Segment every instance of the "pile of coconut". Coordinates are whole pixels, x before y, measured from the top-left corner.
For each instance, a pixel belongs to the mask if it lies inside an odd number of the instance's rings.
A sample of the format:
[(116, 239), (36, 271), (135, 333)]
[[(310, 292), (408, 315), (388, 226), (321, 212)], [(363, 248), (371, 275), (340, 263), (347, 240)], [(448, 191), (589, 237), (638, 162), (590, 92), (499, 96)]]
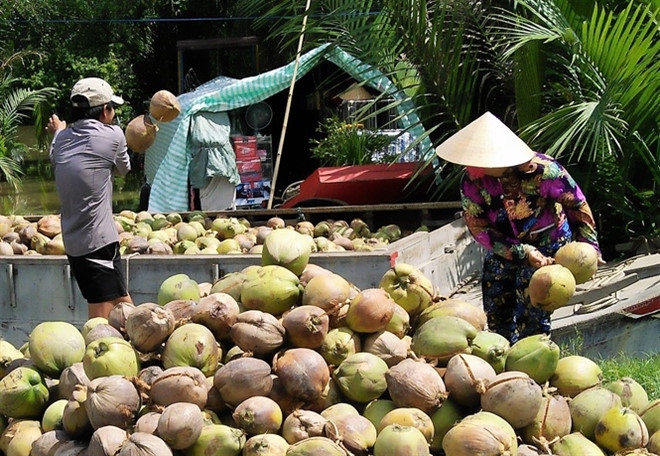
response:
[[(150, 254), (159, 255), (200, 254), (207, 255), (230, 254), (261, 254), (265, 238), (272, 231), (278, 229), (292, 230), (304, 235), (298, 241), (308, 243), (313, 252), (354, 252), (384, 250), (390, 244), (411, 233), (394, 224), (389, 224), (373, 229), (360, 218), (355, 218), (349, 222), (345, 220), (323, 220), (315, 224), (308, 221), (302, 221), (292, 224), (277, 216), (273, 216), (260, 225), (252, 225), (248, 219), (219, 214), (212, 218), (202, 211), (193, 211), (185, 217), (175, 211), (167, 214), (140, 211), (124, 210), (114, 216), (122, 254)], [(61, 234), (61, 222), (59, 214), (47, 214), (33, 222), (20, 215), (0, 215), (0, 255), (63, 255), (65, 252)]]
[(442, 298), (421, 270), (401, 262), (385, 271), (377, 288), (359, 289), (342, 276), (309, 262), (310, 249), (293, 254), (279, 244), (301, 234), (291, 230), (274, 230), (269, 236), (259, 263), (224, 276), (214, 283), (199, 283), (185, 274), (174, 274), (161, 283), (156, 302), (118, 305), (107, 318), (91, 318), (81, 329), (61, 320), (36, 324), (22, 348), (0, 341), (0, 450), (8, 456), (129, 455), (161, 456), (242, 455), (451, 455), (604, 455), (631, 451), (648, 455), (660, 449), (660, 399), (651, 400), (637, 381), (628, 377), (604, 384), (599, 366), (585, 356), (561, 356), (559, 347), (546, 335), (529, 336), (511, 345), (506, 339), (486, 329), (486, 318), (481, 308), (465, 301)]

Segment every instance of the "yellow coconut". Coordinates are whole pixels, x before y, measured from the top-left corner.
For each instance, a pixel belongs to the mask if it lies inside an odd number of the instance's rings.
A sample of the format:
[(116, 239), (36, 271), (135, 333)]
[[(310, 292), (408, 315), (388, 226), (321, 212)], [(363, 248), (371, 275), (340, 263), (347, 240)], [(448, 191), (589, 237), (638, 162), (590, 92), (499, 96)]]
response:
[(593, 277), (597, 270), (598, 266), (598, 252), (592, 245), (585, 242), (574, 241), (563, 246), (555, 253), (555, 262), (569, 269), (573, 274), (577, 284), (585, 283)]
[(529, 286), (528, 290), (531, 304), (544, 310), (551, 312), (566, 305), (574, 294), (576, 289), (576, 282), (572, 272), (567, 268), (559, 264), (552, 264), (541, 267), (535, 271), (530, 280)]
[(645, 447), (647, 445), (649, 438), (648, 430), (643, 420), (632, 409), (625, 407), (613, 408), (604, 413), (598, 422), (595, 429), (595, 441), (601, 447), (612, 453), (616, 453), (628, 450), (632, 450)]

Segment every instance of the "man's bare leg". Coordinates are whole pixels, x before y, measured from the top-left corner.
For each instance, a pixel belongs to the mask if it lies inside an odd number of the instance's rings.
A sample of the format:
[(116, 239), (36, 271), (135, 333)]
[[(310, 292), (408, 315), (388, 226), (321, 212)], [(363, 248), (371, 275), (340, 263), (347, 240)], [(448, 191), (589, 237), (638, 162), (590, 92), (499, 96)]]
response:
[(88, 317), (89, 319), (97, 317), (108, 318), (109, 313), (113, 309), (115, 305), (121, 302), (125, 302), (132, 303), (131, 295), (127, 295), (116, 299), (111, 301), (107, 301), (96, 303), (88, 303)]

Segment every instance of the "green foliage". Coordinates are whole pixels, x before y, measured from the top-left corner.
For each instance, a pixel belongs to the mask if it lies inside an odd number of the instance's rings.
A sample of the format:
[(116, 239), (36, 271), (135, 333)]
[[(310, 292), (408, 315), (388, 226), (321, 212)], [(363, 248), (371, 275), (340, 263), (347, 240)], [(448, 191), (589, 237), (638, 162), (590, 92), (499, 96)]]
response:
[(34, 53), (26, 51), (5, 56), (0, 52), (0, 178), (4, 178), (15, 190), (20, 186), (22, 172), (20, 166), (24, 155), (27, 150), (27, 146), (19, 141), (17, 132), (18, 126), (29, 120), (32, 112), (40, 105), (44, 103), (53, 93), (53, 88), (44, 88), (37, 90), (26, 89), (18, 85), (23, 82), (19, 79), (14, 77), (12, 71), (14, 66), (24, 63), (28, 57)]
[(645, 390), (649, 398), (654, 399), (660, 398), (660, 354), (649, 354), (646, 356), (633, 357), (622, 353), (613, 358), (598, 360), (598, 363), (602, 370), (604, 382), (613, 382), (622, 378), (627, 377), (631, 378), (638, 382)]
[(344, 122), (335, 117), (331, 117), (321, 124), (317, 130), (322, 135), (321, 139), (314, 139), (310, 141), (312, 146), (311, 151), (313, 157), (318, 160), (321, 166), (336, 166), (359, 165), (374, 163), (388, 163), (396, 160), (396, 155), (387, 154), (387, 146), (391, 141), (390, 137), (363, 128), (361, 124)]

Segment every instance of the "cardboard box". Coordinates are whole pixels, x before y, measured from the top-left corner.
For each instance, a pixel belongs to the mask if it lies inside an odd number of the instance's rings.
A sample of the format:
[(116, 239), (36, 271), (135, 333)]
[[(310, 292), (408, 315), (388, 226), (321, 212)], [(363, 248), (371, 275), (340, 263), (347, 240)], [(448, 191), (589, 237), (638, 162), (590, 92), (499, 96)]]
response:
[(244, 160), (237, 160), (237, 165), (239, 174), (242, 175), (248, 173), (261, 173), (262, 169), (260, 160), (256, 159), (257, 160), (242, 161)]
[(258, 160), (259, 158), (257, 154), (257, 138), (254, 136), (235, 136), (231, 138), (237, 161), (239, 160), (241, 161)]

